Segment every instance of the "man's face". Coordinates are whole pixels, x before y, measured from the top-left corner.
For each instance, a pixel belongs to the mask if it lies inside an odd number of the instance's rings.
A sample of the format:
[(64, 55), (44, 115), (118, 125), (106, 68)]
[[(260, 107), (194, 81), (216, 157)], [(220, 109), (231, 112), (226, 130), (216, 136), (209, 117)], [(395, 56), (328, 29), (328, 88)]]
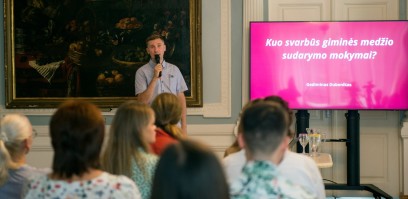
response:
[(166, 52), (166, 47), (164, 43), (161, 39), (157, 38), (159, 39), (153, 39), (155, 40), (148, 41), (146, 50), (152, 59), (154, 59), (154, 56), (157, 54), (159, 54), (162, 60), (165, 50)]

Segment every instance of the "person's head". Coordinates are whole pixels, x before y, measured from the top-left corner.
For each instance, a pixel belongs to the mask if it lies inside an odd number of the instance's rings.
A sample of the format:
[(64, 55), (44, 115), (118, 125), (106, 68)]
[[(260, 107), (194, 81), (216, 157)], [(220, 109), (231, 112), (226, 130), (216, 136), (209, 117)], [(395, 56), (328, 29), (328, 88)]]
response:
[(241, 121), (242, 117), (244, 111), (253, 105), (263, 101), (263, 99), (262, 98), (259, 98), (252, 100), (246, 103), (243, 107), (241, 111), (238, 119), (238, 123), (237, 134), (238, 135), (243, 132), (243, 129)]
[(155, 55), (158, 54), (159, 54), (162, 62), (163, 58), (163, 57), (166, 50), (166, 47), (164, 39), (158, 34), (152, 34), (154, 35), (150, 35), (146, 40), (146, 49), (147, 53), (151, 56), (149, 57), (154, 60)]
[(152, 102), (151, 106), (154, 111), (156, 116), (156, 120), (155, 122), (156, 126), (162, 129), (173, 137), (178, 139), (182, 137), (182, 133), (181, 129), (177, 126), (181, 119), (182, 113), (182, 107), (180, 102), (177, 96), (173, 94), (169, 93), (162, 93), (156, 97)]
[[(264, 99), (258, 98), (260, 99), (255, 99), (246, 103), (242, 109), (238, 118), (238, 120), (235, 128), (234, 129), (234, 135), (237, 136), (243, 131), (242, 128), (240, 121), (242, 114), (243, 111), (252, 105), (263, 100)], [(243, 148), (243, 143), (238, 141), (238, 138), (236, 138), (236, 140), (226, 149), (224, 153), (224, 157), (226, 157), (231, 154), (238, 152)]]
[(162, 154), (157, 166), (153, 182), (152, 193), (151, 199), (206, 199), (210, 198), (225, 199), (229, 199), (229, 192), (222, 166), (214, 153), (207, 147), (195, 141), (189, 140), (183, 140), (166, 148)]
[[(142, 149), (146, 152), (150, 151), (149, 145), (155, 141), (156, 135), (155, 131), (156, 127), (154, 123), (155, 121), (155, 116), (153, 110), (147, 105), (137, 101), (131, 100), (120, 105), (116, 112), (111, 125), (107, 145), (103, 157), (103, 168), (114, 174), (131, 175), (131, 161), (132, 157), (138, 154), (138, 150)], [(139, 162), (136, 156), (136, 162)]]
[(239, 138), (244, 143), (244, 147), (251, 156), (252, 159), (259, 159), (265, 157), (270, 157), (278, 151), (281, 153), (282, 151), (286, 150), (288, 143), (285, 143), (286, 139), (288, 125), (287, 116), (284, 110), (280, 107), (266, 101), (261, 101), (254, 104), (244, 110), (241, 120), (242, 132)]
[(8, 169), (15, 169), (17, 165), (16, 166), (16, 161), (19, 161), (20, 158), (28, 153), (31, 148), (34, 134), (33, 133), (32, 125), (31, 124), (27, 117), (21, 114), (8, 114), (1, 119), (0, 128), (0, 185), (6, 181), (8, 177)]
[(51, 118), (50, 125), (50, 133), (52, 146), (54, 150), (53, 166), (53, 174), (60, 178), (70, 178), (74, 176), (80, 176), (92, 169), (98, 169), (100, 166), (99, 156), (102, 145), (104, 139), (105, 125), (101, 112), (95, 105), (85, 101), (79, 100), (68, 100), (61, 104)]
[[(293, 121), (293, 112), (289, 107), (288, 102), (281, 98), (282, 97), (271, 95), (273, 96), (268, 96), (263, 99), (266, 101), (276, 103), (280, 106), (287, 112), (288, 116), (288, 126), (290, 127), (292, 125)], [(294, 136), (294, 132), (289, 128), (287, 133), (290, 138), (292, 138)]]

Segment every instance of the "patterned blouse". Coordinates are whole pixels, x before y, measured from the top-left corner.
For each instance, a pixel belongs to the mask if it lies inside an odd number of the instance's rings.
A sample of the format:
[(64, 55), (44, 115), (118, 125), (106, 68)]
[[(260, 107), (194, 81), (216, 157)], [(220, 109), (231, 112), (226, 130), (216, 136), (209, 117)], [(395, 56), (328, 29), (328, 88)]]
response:
[(272, 199), (314, 199), (318, 197), (306, 191), (303, 187), (294, 184), (288, 181), (279, 174), (276, 166), (271, 163), (267, 161), (253, 161), (246, 164), (243, 169), (240, 178), (231, 185), (231, 199), (249, 199), (253, 198)]
[(156, 165), (158, 161), (158, 157), (156, 155), (147, 153), (145, 152), (141, 149), (139, 149), (139, 151), (142, 156), (141, 156), (144, 160), (143, 165), (144, 163), (144, 168), (146, 172), (144, 174), (142, 171), (136, 164), (133, 160), (132, 165), (132, 180), (135, 182), (139, 189), (142, 197), (142, 199), (146, 199), (150, 198), (150, 194), (152, 185), (153, 178), (155, 169), (156, 169)]
[(105, 199), (140, 199), (141, 197), (138, 189), (134, 182), (124, 176), (118, 176), (103, 172), (102, 174), (92, 180), (80, 181), (71, 181), (71, 182), (60, 180), (52, 180), (46, 175), (42, 175), (35, 178), (31, 179), (28, 185), (28, 191), (25, 197), (27, 199), (36, 199), (40, 198), (47, 199), (88, 199), (92, 198)]

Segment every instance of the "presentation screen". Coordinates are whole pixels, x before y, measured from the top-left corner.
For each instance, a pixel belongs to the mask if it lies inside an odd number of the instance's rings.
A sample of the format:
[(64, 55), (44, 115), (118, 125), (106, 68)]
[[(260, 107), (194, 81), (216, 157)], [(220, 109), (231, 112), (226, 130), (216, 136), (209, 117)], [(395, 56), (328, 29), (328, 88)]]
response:
[(254, 99), (277, 94), (287, 101), (292, 109), (336, 109), (359, 110), (408, 110), (408, 21), (349, 21), (347, 22), (250, 22), (250, 98)]

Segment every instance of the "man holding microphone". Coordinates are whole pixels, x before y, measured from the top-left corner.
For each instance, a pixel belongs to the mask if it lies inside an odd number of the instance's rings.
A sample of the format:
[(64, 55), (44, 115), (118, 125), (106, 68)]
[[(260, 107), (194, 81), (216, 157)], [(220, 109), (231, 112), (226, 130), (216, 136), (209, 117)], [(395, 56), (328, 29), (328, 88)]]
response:
[(171, 93), (177, 96), (183, 108), (181, 120), (181, 127), (185, 135), (186, 133), (186, 101), (184, 93), (188, 88), (178, 67), (165, 61), (164, 58), (164, 54), (166, 50), (166, 46), (162, 37), (157, 34), (153, 34), (146, 39), (147, 51), (150, 56), (150, 61), (137, 70), (135, 78), (135, 93), (139, 101), (148, 104), (150, 104), (156, 96), (162, 93)]

